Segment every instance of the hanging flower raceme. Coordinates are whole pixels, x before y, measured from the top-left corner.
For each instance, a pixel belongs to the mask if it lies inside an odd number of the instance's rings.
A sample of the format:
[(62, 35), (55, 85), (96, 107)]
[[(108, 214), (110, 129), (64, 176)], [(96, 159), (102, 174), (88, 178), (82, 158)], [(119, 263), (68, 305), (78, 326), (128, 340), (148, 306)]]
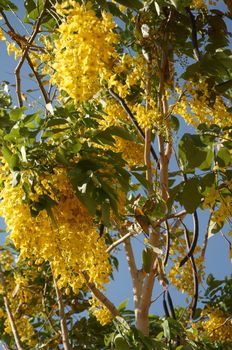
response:
[(59, 37), (55, 42), (54, 57), (54, 62), (52, 66), (56, 70), (51, 80), (56, 84), (77, 102), (81, 102), (89, 99), (100, 90), (100, 81), (103, 81), (106, 73), (117, 55), (114, 47), (118, 40), (118, 36), (113, 31), (116, 25), (113, 21), (112, 15), (103, 12), (99, 19), (89, 3), (85, 5), (81, 5), (73, 1), (67, 3), (72, 6), (66, 9), (67, 1), (62, 5), (58, 5), (57, 8), (59, 15), (66, 16), (63, 22), (58, 29)]
[(99, 238), (96, 228), (86, 209), (77, 198), (67, 177), (64, 169), (55, 169), (54, 173), (39, 177), (34, 188), (34, 193), (29, 194), (30, 199), (36, 204), (42, 196), (48, 196), (58, 204), (52, 206), (50, 216), (47, 210), (41, 210), (36, 217), (32, 217), (29, 205), (23, 202), (25, 193), (20, 183), (17, 187), (12, 187), (12, 175), (6, 176), (4, 183), (4, 187), (1, 194), (2, 200), (0, 207), (0, 215), (4, 217), (8, 228), (11, 232), (10, 237), (20, 252), (22, 258), (28, 258), (32, 260), (43, 259), (50, 262), (55, 276), (58, 280), (59, 287), (70, 285), (76, 293), (86, 281), (81, 271), (88, 273), (90, 281), (94, 283), (98, 288), (102, 288), (105, 283), (108, 282), (111, 271), (111, 266), (109, 262), (105, 244), (103, 237)]

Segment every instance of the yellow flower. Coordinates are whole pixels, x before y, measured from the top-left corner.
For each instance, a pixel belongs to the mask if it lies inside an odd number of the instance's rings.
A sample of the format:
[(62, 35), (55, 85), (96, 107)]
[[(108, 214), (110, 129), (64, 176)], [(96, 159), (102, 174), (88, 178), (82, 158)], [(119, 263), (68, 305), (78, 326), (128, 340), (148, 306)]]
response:
[(81, 5), (73, 1), (66, 2), (56, 7), (59, 14), (68, 15), (58, 29), (59, 37), (55, 42), (54, 57), (54, 61), (52, 65), (56, 73), (52, 76), (52, 82), (56, 84), (77, 102), (81, 102), (90, 99), (99, 91), (101, 82), (106, 80), (107, 72), (111, 65), (111, 61), (117, 56), (114, 46), (118, 41), (118, 37), (113, 31), (116, 25), (113, 20), (111, 15), (103, 12), (101, 18), (97, 17), (95, 13), (90, 6), (90, 4), (85, 5)]
[(33, 261), (39, 262), (44, 260), (50, 262), (55, 276), (58, 280), (59, 287), (70, 285), (74, 291), (78, 291), (86, 281), (80, 271), (86, 271), (90, 277), (90, 281), (95, 283), (98, 288), (102, 288), (104, 284), (108, 282), (111, 271), (111, 267), (106, 250), (105, 242), (103, 237), (100, 238), (92, 219), (89, 215), (86, 208), (82, 205), (76, 196), (68, 179), (64, 169), (55, 169), (54, 174), (42, 175), (38, 178), (37, 183), (34, 188), (38, 196), (43, 195), (48, 195), (58, 204), (52, 208), (53, 218), (49, 217), (45, 210), (40, 211), (37, 217), (32, 217), (29, 208), (22, 200), (24, 192), (21, 186), (11, 187), (12, 175), (6, 176), (5, 185), (1, 193), (2, 200), (0, 204), (0, 213), (4, 217), (9, 230), (11, 230), (10, 236), (16, 247), (20, 249), (20, 254), (21, 258), (30, 258), (29, 262), (31, 266), (36, 266)]
[(15, 55), (15, 60), (17, 60), (22, 54), (22, 50), (20, 48), (16, 47), (15, 43), (14, 42), (10, 42), (6, 41), (8, 55), (10, 56), (13, 52)]
[(0, 28), (0, 40), (6, 40), (5, 37), (3, 30)]
[(109, 324), (111, 322), (113, 318), (111, 313), (107, 307), (103, 304), (94, 296), (89, 300), (90, 306), (91, 304), (91, 309), (90, 309), (97, 319), (102, 326)]

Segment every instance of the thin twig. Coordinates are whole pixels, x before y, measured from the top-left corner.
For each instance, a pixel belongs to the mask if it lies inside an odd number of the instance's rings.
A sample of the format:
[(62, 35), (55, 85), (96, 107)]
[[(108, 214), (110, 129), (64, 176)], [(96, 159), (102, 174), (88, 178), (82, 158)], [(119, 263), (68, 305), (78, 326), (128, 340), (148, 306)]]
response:
[(50, 103), (50, 99), (48, 95), (40, 78), (40, 76), (38, 72), (36, 71), (30, 58), (28, 54), (26, 58), (29, 65), (34, 74), (40, 89), (42, 94), (44, 98), (44, 100), (46, 104)]
[(3, 350), (10, 350), (8, 346), (7, 347), (6, 343), (1, 340), (0, 343), (1, 347), (2, 345)]
[(124, 235), (124, 236), (120, 238), (109, 246), (106, 251), (108, 253), (109, 253), (119, 245), (135, 234), (137, 233), (134, 232), (128, 232), (128, 233)]
[(68, 332), (67, 323), (65, 312), (65, 309), (62, 297), (62, 294), (57, 285), (57, 284), (54, 274), (53, 276), (54, 286), (56, 293), (57, 300), (59, 311), (60, 322), (61, 330), (62, 343), (64, 347), (64, 350), (72, 350), (69, 340), (69, 336)]
[[(111, 89), (109, 89), (109, 92), (112, 97), (117, 101), (118, 101), (130, 119), (132, 123), (135, 127), (142, 139), (145, 140), (145, 134), (141, 127), (139, 125), (136, 119), (128, 106), (123, 98), (122, 98), (116, 93)], [(159, 169), (159, 161), (155, 151), (152, 145), (150, 150), (154, 160), (156, 161), (158, 167)]]
[[(38, 34), (42, 19), (46, 10), (46, 5), (47, 7), (48, 0), (45, 0), (43, 9), (40, 14), (37, 21), (33, 32), (29, 39), (25, 44), (26, 46), (19, 61), (17, 66), (15, 70), (16, 82), (16, 90), (18, 101), (19, 106), (21, 107), (23, 106), (23, 102), (21, 90), (21, 83), (20, 72), (23, 64), (28, 55), (29, 50), (31, 45), (35, 39), (36, 35)], [(20, 43), (19, 43), (21, 48), (23, 49), (25, 47)]]
[(201, 256), (204, 260), (205, 256), (205, 255), (208, 243), (209, 233), (209, 228), (211, 221), (211, 219), (213, 212), (211, 212), (209, 217), (206, 230), (204, 239), (201, 253)]

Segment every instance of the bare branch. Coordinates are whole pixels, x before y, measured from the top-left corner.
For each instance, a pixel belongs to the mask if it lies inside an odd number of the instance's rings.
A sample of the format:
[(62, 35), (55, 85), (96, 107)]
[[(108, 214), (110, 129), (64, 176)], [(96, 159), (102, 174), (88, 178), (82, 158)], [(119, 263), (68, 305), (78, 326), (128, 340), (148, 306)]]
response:
[(19, 106), (22, 107), (23, 105), (22, 95), (21, 90), (21, 79), (20, 74), (21, 68), (25, 60), (26, 59), (35, 76), (36, 79), (44, 98), (45, 102), (49, 104), (50, 100), (38, 74), (35, 69), (29, 56), (29, 50), (37, 34), (38, 34), (40, 25), (45, 12), (48, 1), (49, 0), (45, 0), (44, 7), (40, 14), (36, 23), (35, 28), (31, 36), (28, 41), (23, 37), (16, 33), (14, 29), (9, 22), (7, 17), (3, 11), (0, 11), (1, 14), (4, 19), (6, 24), (10, 31), (8, 33), (11, 37), (18, 45), (21, 49), (25, 49), (24, 50), (21, 57), (15, 70), (16, 84), (16, 90), (18, 101)]
[(209, 228), (211, 220), (212, 215), (213, 213), (211, 212), (209, 217), (207, 226), (204, 239), (201, 253), (201, 256), (204, 260), (205, 256), (205, 255), (208, 243), (209, 233)]
[(113, 243), (107, 248), (106, 252), (109, 253), (119, 245), (135, 234), (137, 233), (134, 232), (129, 232), (122, 237)]
[[(33, 32), (27, 43), (25, 43), (26, 46), (19, 61), (17, 66), (15, 70), (16, 82), (16, 91), (18, 99), (18, 103), (21, 108), (23, 105), (23, 103), (21, 91), (21, 83), (20, 72), (23, 64), (28, 55), (28, 54), (30, 47), (39, 31), (40, 25), (43, 17), (46, 10), (46, 5), (47, 7), (48, 0), (45, 0), (44, 6), (43, 9), (40, 14), (37, 21)], [(24, 47), (25, 46), (20, 43), (21, 48), (23, 49)]]
[(94, 283), (90, 282), (90, 280), (89, 276), (86, 271), (82, 271), (82, 273), (86, 281), (86, 283), (89, 288), (97, 299), (110, 311), (112, 316), (115, 317), (120, 315), (120, 314), (118, 310), (112, 302), (96, 287)]
[(69, 340), (68, 330), (67, 326), (67, 322), (65, 312), (64, 305), (62, 297), (62, 294), (57, 285), (56, 279), (55, 278), (53, 274), (54, 287), (56, 292), (57, 302), (58, 304), (60, 321), (61, 331), (62, 342), (64, 347), (64, 350), (72, 350)]

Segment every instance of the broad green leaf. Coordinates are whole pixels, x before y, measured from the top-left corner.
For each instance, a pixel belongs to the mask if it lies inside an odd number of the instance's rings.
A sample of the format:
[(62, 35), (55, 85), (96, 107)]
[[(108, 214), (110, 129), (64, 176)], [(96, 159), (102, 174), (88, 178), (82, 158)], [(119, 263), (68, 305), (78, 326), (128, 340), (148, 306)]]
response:
[(164, 333), (164, 337), (169, 341), (171, 340), (171, 334), (168, 320), (164, 320), (162, 324), (163, 329)]
[(17, 121), (21, 119), (22, 119), (23, 113), (27, 108), (26, 107), (22, 107), (20, 108), (16, 108), (12, 109), (9, 113), (10, 119), (13, 121)]
[(124, 128), (117, 126), (112, 126), (107, 129), (107, 131), (108, 129), (111, 134), (112, 132), (112, 135), (121, 137), (121, 138), (131, 141), (135, 141), (135, 137), (125, 128)]
[(2, 149), (2, 153), (11, 170), (15, 171), (20, 169), (19, 168), (20, 163), (19, 158), (17, 154), (13, 154), (11, 150), (6, 146), (3, 146)]
[(106, 201), (103, 201), (101, 208), (102, 213), (102, 217), (103, 223), (107, 226), (109, 225), (110, 221), (110, 202), (108, 200), (104, 200)]
[(18, 9), (16, 5), (12, 2), (8, 0), (0, 0), (0, 9), (2, 9), (7, 11), (14, 10), (12, 11), (17, 11)]
[(171, 123), (171, 127), (175, 130), (173, 131), (178, 132), (180, 125), (179, 119), (175, 116), (173, 115), (171, 115), (171, 121), (170, 119)]
[(121, 303), (119, 303), (121, 304), (117, 307), (119, 311), (124, 310), (128, 304), (129, 300), (130, 299), (126, 299)]
[(218, 152), (216, 157), (216, 161), (218, 162), (219, 167), (223, 167), (230, 166), (232, 162), (231, 154), (229, 150), (227, 148), (223, 147), (221, 148), (220, 148)]
[(184, 184), (184, 186), (182, 192), (179, 197), (180, 202), (184, 207), (188, 213), (193, 213), (197, 208), (200, 205), (202, 196), (199, 191), (199, 180), (195, 177), (188, 180)]
[(36, 8), (36, 4), (35, 4), (34, 0), (26, 0), (25, 2), (24, 0), (24, 5), (26, 9), (27, 13), (29, 13)]
[(206, 161), (205, 165), (206, 164), (208, 164), (207, 159), (207, 157), (211, 158), (210, 157), (212, 153), (211, 148), (206, 145), (206, 144), (202, 142), (201, 137), (198, 135), (194, 135), (188, 133), (184, 134), (180, 142), (178, 148), (178, 154), (181, 161), (185, 169), (194, 170), (194, 168), (199, 167)]

